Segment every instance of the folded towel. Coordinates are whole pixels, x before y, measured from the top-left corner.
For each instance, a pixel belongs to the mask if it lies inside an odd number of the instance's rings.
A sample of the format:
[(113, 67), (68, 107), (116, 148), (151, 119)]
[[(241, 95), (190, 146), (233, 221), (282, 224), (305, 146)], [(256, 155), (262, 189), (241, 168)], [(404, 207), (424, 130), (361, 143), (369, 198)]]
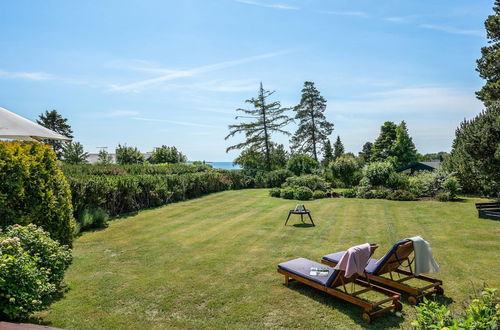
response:
[(430, 244), (421, 237), (416, 235), (415, 237), (409, 238), (413, 243), (415, 257), (415, 261), (414, 274), (417, 276), (423, 273), (435, 272), (439, 272), (439, 266), (433, 258), (432, 254), (432, 250)]
[(346, 252), (342, 257), (339, 262), (334, 269), (343, 270), (345, 271), (345, 277), (349, 278), (356, 273), (360, 275), (363, 275), (366, 266), (368, 262), (371, 255), (371, 251), (369, 242), (364, 244), (360, 245), (349, 248)]

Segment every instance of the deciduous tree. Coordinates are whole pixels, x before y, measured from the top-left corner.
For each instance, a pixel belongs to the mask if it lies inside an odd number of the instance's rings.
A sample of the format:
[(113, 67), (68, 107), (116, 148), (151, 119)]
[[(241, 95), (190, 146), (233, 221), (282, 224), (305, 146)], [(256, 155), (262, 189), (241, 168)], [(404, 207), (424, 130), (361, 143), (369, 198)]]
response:
[(64, 147), (61, 155), (62, 159), (65, 163), (77, 165), (82, 164), (88, 164), (87, 158), (89, 153), (85, 152), (82, 144), (78, 142), (68, 142)]
[[(69, 119), (62, 117), (55, 109), (50, 111), (45, 111), (45, 113), (40, 114), (37, 123), (51, 130), (56, 132), (69, 138), (73, 138), (71, 126), (67, 123)], [(52, 146), (52, 147), (55, 152), (58, 159), (61, 159), (63, 147), (66, 143), (61, 141), (55, 140), (44, 140), (43, 142)]]

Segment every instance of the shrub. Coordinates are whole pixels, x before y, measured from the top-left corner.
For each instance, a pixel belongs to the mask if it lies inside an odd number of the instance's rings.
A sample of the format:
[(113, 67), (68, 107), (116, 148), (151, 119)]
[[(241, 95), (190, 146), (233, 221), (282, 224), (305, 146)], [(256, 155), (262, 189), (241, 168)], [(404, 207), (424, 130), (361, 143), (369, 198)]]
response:
[[(443, 185), (449, 178), (453, 177), (452, 174), (440, 169), (432, 172), (426, 171), (420, 171), (413, 176), (409, 178), (408, 184), (409, 190), (413, 193), (418, 196), (426, 196), (431, 197), (436, 195), (436, 193), (443, 189)], [(452, 185), (453, 181), (452, 179), (451, 183)]]
[(417, 319), (411, 323), (412, 327), (419, 330), (434, 329), (468, 329), (472, 330), (479, 329), (497, 329), (500, 316), (500, 300), (496, 295), (496, 289), (491, 289), (485, 288), (482, 292), (480, 297), (473, 299), (466, 310), (460, 314), (454, 316), (444, 305), (440, 305), (436, 302), (428, 300), (424, 298), (424, 302), (420, 304), (416, 307), (417, 313)]
[(416, 200), (416, 197), (411, 192), (403, 190), (396, 190), (388, 195), (387, 198), (387, 199), (391, 200), (402, 201), (412, 201)]
[(313, 192), (313, 199), (321, 199), (326, 197), (326, 193), (325, 192), (320, 190), (317, 190)]
[(270, 189), (269, 193), (271, 197), (280, 197), (281, 195), (281, 189), (279, 188), (274, 188)]
[(357, 190), (356, 195), (357, 198), (371, 199), (375, 198), (375, 196), (372, 191), (373, 190), (368, 189), (364, 189), (361, 187), (360, 186)]
[(0, 231), (0, 318), (4, 317), (14, 320), (25, 318), (31, 314), (47, 307), (50, 303), (61, 284), (64, 274), (72, 259), (70, 250), (50, 238), (49, 234), (31, 223), (27, 226), (10, 226), (4, 231)]
[(385, 186), (387, 183), (392, 173), (394, 173), (394, 168), (391, 162), (374, 162), (367, 165), (363, 168), (362, 172), (365, 179), (366, 177), (366, 182), (370, 185), (375, 187), (378, 186)]
[(454, 199), (456, 198), (458, 193), (461, 189), (461, 187), (457, 178), (453, 176), (450, 176), (443, 182), (442, 187), (445, 191), (449, 193), (450, 197), (450, 199)]
[(439, 193), (436, 195), (436, 199), (439, 201), (444, 202), (452, 200), (451, 194), (448, 192), (441, 192), (443, 193)]
[(374, 190), (372, 191), (373, 195), (373, 198), (378, 199), (386, 199), (390, 193), (390, 191), (388, 190), (381, 189), (379, 190)]
[(329, 185), (324, 179), (317, 175), (305, 175), (297, 177), (296, 176), (287, 178), (285, 184), (284, 182), (283, 187), (307, 187), (312, 190), (320, 190), (325, 191), (329, 189)]
[(49, 146), (39, 143), (30, 143), (14, 141), (0, 141), (0, 228), (15, 224), (26, 225), (32, 223), (42, 227), (49, 232), (52, 238), (57, 240), (63, 244), (71, 245), (75, 228), (75, 224), (72, 212), (71, 193), (65, 177), (59, 168), (55, 154)]
[(310, 200), (313, 196), (313, 192), (310, 188), (306, 187), (298, 187), (294, 189), (294, 199), (301, 200)]
[(298, 176), (305, 174), (311, 174), (319, 167), (319, 163), (315, 160), (309, 156), (302, 154), (297, 154), (291, 156), (287, 163), (287, 169), (293, 173)]
[(129, 147), (125, 145), (124, 146), (120, 145), (119, 144), (115, 151), (116, 157), (116, 162), (119, 164), (140, 164), (144, 162), (144, 158), (140, 151), (135, 147)]
[(90, 208), (84, 210), (77, 218), (77, 222), (80, 230), (84, 230), (92, 228), (103, 228), (107, 227), (108, 216), (105, 211), (100, 208)]
[(341, 182), (343, 187), (351, 187), (357, 184), (361, 177), (359, 170), (360, 167), (358, 162), (355, 157), (349, 154), (344, 154), (338, 158), (330, 164), (330, 169), (332, 173), (333, 179)]
[(343, 191), (340, 193), (342, 197), (347, 198), (355, 198), (357, 194), (357, 189), (355, 188), (350, 188), (352, 189), (347, 189)]
[(170, 163), (183, 163), (187, 161), (187, 157), (179, 151), (177, 149), (175, 146), (171, 147), (166, 146), (165, 144), (160, 147), (155, 148), (153, 152), (149, 158), (148, 161), (153, 164)]
[(285, 199), (294, 199), (294, 189), (290, 187), (286, 187), (282, 189), (281, 190), (281, 194), (280, 196)]
[(338, 198), (342, 195), (339, 192), (331, 190), (326, 193), (326, 197), (337, 198)]
[(384, 186), (393, 190), (407, 190), (409, 187), (409, 179), (408, 175), (400, 173), (392, 172), (389, 176), (388, 180)]
[(266, 172), (259, 172), (255, 177), (256, 183), (258, 187), (266, 188), (281, 187), (283, 183), (285, 183), (287, 178), (293, 176), (293, 173), (288, 170), (284, 169), (277, 170)]

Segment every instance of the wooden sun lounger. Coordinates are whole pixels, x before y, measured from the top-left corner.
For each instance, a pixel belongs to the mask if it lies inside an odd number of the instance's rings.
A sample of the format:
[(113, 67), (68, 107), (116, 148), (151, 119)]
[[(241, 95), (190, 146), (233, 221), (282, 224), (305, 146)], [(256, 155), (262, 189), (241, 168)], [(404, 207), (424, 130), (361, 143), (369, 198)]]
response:
[[(309, 275), (310, 267), (325, 267), (324, 265), (304, 258), (298, 258), (278, 265), (278, 273), (283, 274), (285, 278), (283, 283), (288, 286), (289, 282), (295, 280), (361, 307), (365, 310), (362, 316), (363, 321), (370, 323), (374, 317), (392, 310), (398, 311), (402, 310), (402, 305), (399, 301), (401, 295), (398, 293), (353, 276), (350, 278), (345, 278), (345, 272), (328, 267), (329, 272), (328, 276), (322, 277)], [(387, 296), (383, 299), (378, 301), (369, 301), (358, 296), (369, 291), (375, 291)], [(352, 284), (353, 289), (350, 293), (346, 285), (352, 283), (363, 288), (355, 292)], [(372, 245), (372, 253), (378, 247)], [(382, 305), (389, 303), (386, 307)]]
[[(443, 295), (444, 291), (442, 287), (442, 281), (428, 276), (421, 275), (417, 276), (413, 274), (412, 264), (414, 260), (413, 242), (410, 240), (404, 240), (395, 244), (393, 247), (379, 262), (375, 259), (370, 259), (366, 269), (364, 278), (384, 285), (396, 290), (402, 291), (409, 294), (408, 301), (411, 304), (416, 305), (425, 297), (434, 294)], [(345, 252), (340, 252), (324, 256), (321, 261), (322, 263), (333, 267), (338, 263)], [(415, 287), (403, 283), (412, 279), (417, 279), (428, 283), (421, 287)], [(389, 278), (384, 276), (385, 274), (389, 274)], [(402, 264), (406, 261), (406, 265)]]

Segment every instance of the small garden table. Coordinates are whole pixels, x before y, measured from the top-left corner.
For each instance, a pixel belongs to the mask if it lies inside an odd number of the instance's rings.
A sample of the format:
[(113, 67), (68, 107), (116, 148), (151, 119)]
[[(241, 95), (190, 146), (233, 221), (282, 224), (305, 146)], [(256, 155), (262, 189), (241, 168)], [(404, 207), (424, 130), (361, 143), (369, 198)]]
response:
[(313, 226), (315, 226), (310, 211), (304, 207), (301, 209), (297, 209), (297, 208), (293, 210), (289, 210), (288, 216), (285, 222), (285, 226), (286, 226), (289, 219), (292, 214), (299, 214), (301, 217), (301, 221), (304, 222), (303, 216), (306, 214), (309, 218)]

